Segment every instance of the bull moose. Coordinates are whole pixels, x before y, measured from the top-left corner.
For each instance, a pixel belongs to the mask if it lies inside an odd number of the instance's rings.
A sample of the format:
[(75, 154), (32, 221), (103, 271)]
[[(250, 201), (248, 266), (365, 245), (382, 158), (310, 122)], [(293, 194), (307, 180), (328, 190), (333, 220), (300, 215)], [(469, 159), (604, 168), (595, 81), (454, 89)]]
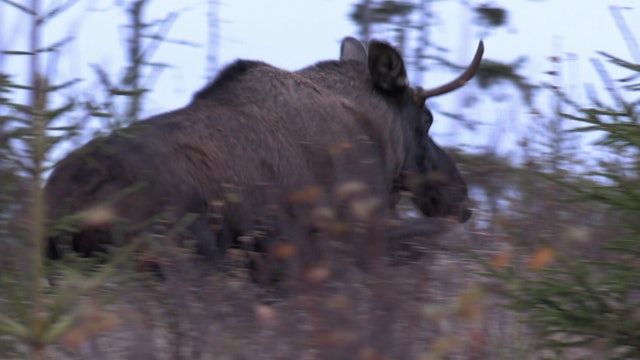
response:
[[(369, 200), (369, 213), (380, 219), (390, 219), (401, 191), (410, 193), (413, 202), (426, 217), (452, 217), (464, 223), (471, 215), (466, 185), (453, 161), (428, 135), (433, 116), (424, 103), (427, 98), (456, 90), (474, 76), (482, 59), (483, 45), (481, 41), (469, 67), (456, 80), (430, 90), (409, 86), (405, 65), (399, 52), (385, 42), (371, 41), (367, 48), (359, 41), (349, 36), (342, 41), (340, 59), (324, 61), (295, 72), (286, 71), (258, 61), (238, 60), (224, 68), (213, 82), (196, 93), (186, 107), (142, 120), (109, 135), (92, 140), (57, 163), (45, 186), (49, 222), (54, 225), (64, 221), (65, 226), (53, 226), (48, 238), (47, 255), (54, 259), (61, 257), (66, 246), (85, 255), (150, 231), (153, 217), (162, 212), (174, 220), (192, 214), (187, 229), (196, 241), (199, 252), (218, 266), (228, 248), (258, 224), (268, 207), (277, 209), (276, 227), (280, 233), (293, 237), (303, 237), (314, 230), (314, 210), (330, 209), (336, 217), (349, 208), (344, 203), (347, 184), (356, 184)], [(107, 216), (89, 216), (92, 209), (106, 209)]]

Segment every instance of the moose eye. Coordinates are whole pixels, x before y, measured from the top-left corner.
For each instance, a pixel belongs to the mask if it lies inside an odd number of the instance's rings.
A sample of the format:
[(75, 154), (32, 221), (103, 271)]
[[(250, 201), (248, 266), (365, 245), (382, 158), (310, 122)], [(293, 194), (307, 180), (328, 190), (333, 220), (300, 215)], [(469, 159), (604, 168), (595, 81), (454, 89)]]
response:
[(433, 117), (431, 111), (427, 108), (425, 106), (424, 110), (424, 114), (423, 114), (426, 127), (426, 130), (428, 134), (428, 132), (433, 122)]

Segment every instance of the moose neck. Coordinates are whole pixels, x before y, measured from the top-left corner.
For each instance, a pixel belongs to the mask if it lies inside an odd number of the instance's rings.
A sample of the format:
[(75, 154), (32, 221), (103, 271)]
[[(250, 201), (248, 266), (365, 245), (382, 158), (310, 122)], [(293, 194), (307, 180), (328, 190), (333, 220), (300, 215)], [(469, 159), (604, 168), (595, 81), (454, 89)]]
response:
[(330, 93), (343, 99), (345, 105), (358, 114), (361, 121), (361, 126), (369, 133), (371, 138), (380, 147), (384, 157), (387, 181), (390, 190), (392, 188), (394, 180), (398, 178), (405, 160), (404, 135), (403, 124), (397, 121), (395, 112), (382, 97), (372, 86), (365, 66), (356, 62), (334, 61), (325, 61), (298, 71), (297, 74), (309, 79), (313, 83), (324, 88)]

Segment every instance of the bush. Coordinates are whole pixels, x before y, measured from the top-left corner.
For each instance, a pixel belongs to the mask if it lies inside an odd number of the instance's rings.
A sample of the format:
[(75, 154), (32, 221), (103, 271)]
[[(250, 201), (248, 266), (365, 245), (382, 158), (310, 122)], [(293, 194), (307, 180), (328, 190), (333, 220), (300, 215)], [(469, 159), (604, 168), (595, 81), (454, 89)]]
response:
[[(607, 152), (606, 159), (597, 161), (593, 170), (581, 175), (558, 178), (554, 174), (541, 176), (569, 191), (563, 201), (575, 209), (580, 208), (595, 212), (604, 212), (603, 224), (590, 224), (596, 226), (618, 227), (597, 241), (597, 251), (587, 255), (576, 248), (587, 235), (582, 227), (565, 224), (566, 231), (552, 235), (537, 234), (542, 243), (533, 255), (508, 264), (499, 257), (485, 263), (486, 275), (499, 281), (501, 292), (508, 299), (507, 306), (514, 311), (522, 313), (526, 320), (541, 336), (542, 346), (561, 358), (578, 355), (585, 351), (602, 354), (609, 358), (635, 358), (640, 356), (640, 202), (640, 125), (638, 111), (638, 96), (629, 101), (614, 87), (606, 72), (600, 68), (610, 94), (614, 100), (614, 105), (608, 105), (592, 95), (589, 106), (583, 106), (574, 102), (557, 89), (556, 93), (571, 110), (560, 115), (578, 125), (570, 131), (600, 136), (597, 146)], [(640, 83), (635, 82), (640, 75), (640, 66), (605, 53), (600, 54), (611, 63), (629, 72), (617, 85), (630, 98), (640, 90)], [(571, 237), (578, 240), (573, 243), (574, 249), (568, 248), (560, 251), (558, 245)]]

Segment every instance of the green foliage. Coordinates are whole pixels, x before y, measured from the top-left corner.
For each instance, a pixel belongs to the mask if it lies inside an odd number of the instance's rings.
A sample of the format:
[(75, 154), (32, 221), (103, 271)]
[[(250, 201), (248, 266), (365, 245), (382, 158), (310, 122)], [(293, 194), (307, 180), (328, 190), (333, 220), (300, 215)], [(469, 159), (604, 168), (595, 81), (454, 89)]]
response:
[(153, 62), (152, 57), (161, 45), (168, 42), (192, 46), (194, 45), (186, 41), (167, 39), (168, 32), (178, 16), (177, 12), (170, 12), (164, 18), (148, 22), (144, 18), (144, 11), (151, 2), (150, 0), (133, 0), (117, 3), (127, 14), (128, 24), (124, 26), (127, 34), (126, 42), (123, 47), (125, 50), (126, 64), (121, 74), (114, 76), (108, 73), (98, 64), (90, 64), (100, 84), (102, 93), (97, 97), (90, 96), (84, 105), (93, 117), (105, 118), (108, 130), (118, 129), (140, 119), (143, 109), (144, 97), (153, 86), (163, 69), (168, 68), (168, 64)]
[[(393, 18), (399, 16), (406, 16), (415, 10), (417, 6), (411, 2), (393, 1), (385, 0), (371, 4), (360, 3), (356, 4), (350, 16), (353, 21), (360, 24), (371, 19), (366, 18), (367, 16), (371, 16), (372, 20), (379, 23), (392, 22)], [(370, 15), (366, 13), (370, 11)], [(371, 8), (367, 9), (368, 5)]]
[(528, 82), (526, 78), (516, 72), (524, 65), (526, 58), (522, 57), (511, 63), (506, 63), (490, 60), (484, 60), (481, 65), (475, 78), (479, 86), (484, 89), (488, 88), (501, 82), (506, 82), (510, 83), (520, 90), (526, 103), (531, 106), (533, 102), (534, 91), (536, 87)]
[(503, 8), (487, 5), (480, 5), (474, 9), (474, 10), (478, 16), (480, 22), (487, 25), (487, 26), (496, 27), (502, 26), (506, 24), (507, 16), (507, 11)]
[[(0, 2), (0, 11), (5, 7), (13, 7), (26, 19), (25, 38), (29, 40), (28, 51), (1, 50), (4, 55), (22, 57), (28, 65), (28, 80), (24, 83), (17, 83), (8, 75), (0, 73), (0, 248), (0, 357), (26, 355), (33, 359), (45, 358), (49, 345), (64, 343), (68, 347), (76, 347), (115, 325), (118, 318), (104, 311), (104, 305), (120, 294), (122, 281), (115, 273), (123, 273), (123, 266), (138, 243), (134, 242), (107, 261), (67, 257), (65, 264), (47, 266), (43, 257), (46, 233), (67, 224), (47, 224), (43, 189), (45, 173), (50, 169), (47, 160), (54, 146), (77, 135), (79, 125), (70, 120), (75, 115), (85, 119), (94, 116), (116, 120), (116, 124), (133, 121), (139, 117), (144, 87), (157, 72), (145, 77), (142, 73), (143, 68), (159, 69), (165, 65), (151, 63), (150, 57), (166, 34), (175, 14), (159, 22), (158, 29), (152, 35), (142, 30), (154, 28), (143, 21), (143, 7), (148, 0), (131, 2), (128, 51), (128, 63), (122, 80), (111, 83), (106, 73), (97, 71), (107, 94), (103, 102), (82, 101), (89, 96), (78, 92), (79, 79), (72, 79), (56, 84), (53, 75), (45, 71), (44, 63), (55, 64), (58, 55), (70, 41), (69, 36), (50, 45), (42, 44), (40, 39), (52, 20), (78, 2), (70, 0), (44, 10), (37, 1), (23, 5), (10, 1)], [(122, 111), (114, 105), (114, 97), (126, 100), (126, 105)], [(145, 44), (142, 40), (146, 35), (151, 39)]]
[[(620, 235), (609, 234), (598, 240), (600, 247), (595, 256), (551, 250), (566, 239), (557, 233), (540, 236), (544, 245), (528, 259), (519, 263), (499, 264), (495, 260), (485, 263), (488, 276), (500, 281), (502, 292), (508, 300), (508, 308), (525, 315), (527, 321), (541, 336), (542, 345), (560, 358), (573, 354), (598, 350), (607, 358), (637, 358), (640, 354), (640, 257), (640, 129), (638, 113), (637, 85), (626, 85), (627, 97), (635, 97), (629, 101), (619, 94), (616, 88), (609, 86), (608, 89), (616, 103), (608, 105), (593, 96), (589, 106), (582, 106), (565, 97), (559, 89), (554, 90), (571, 109), (560, 114), (578, 125), (570, 131), (599, 135), (598, 146), (607, 152), (606, 160), (593, 165), (594, 170), (580, 176), (560, 178), (555, 174), (544, 177), (571, 191), (566, 200), (575, 209), (583, 205), (593, 211), (607, 211), (607, 222), (621, 228)], [(602, 54), (613, 64), (632, 72), (618, 84), (624, 86), (640, 75), (640, 67), (610, 55)], [(573, 225), (565, 224), (571, 231)], [(607, 82), (608, 76), (602, 78)]]

